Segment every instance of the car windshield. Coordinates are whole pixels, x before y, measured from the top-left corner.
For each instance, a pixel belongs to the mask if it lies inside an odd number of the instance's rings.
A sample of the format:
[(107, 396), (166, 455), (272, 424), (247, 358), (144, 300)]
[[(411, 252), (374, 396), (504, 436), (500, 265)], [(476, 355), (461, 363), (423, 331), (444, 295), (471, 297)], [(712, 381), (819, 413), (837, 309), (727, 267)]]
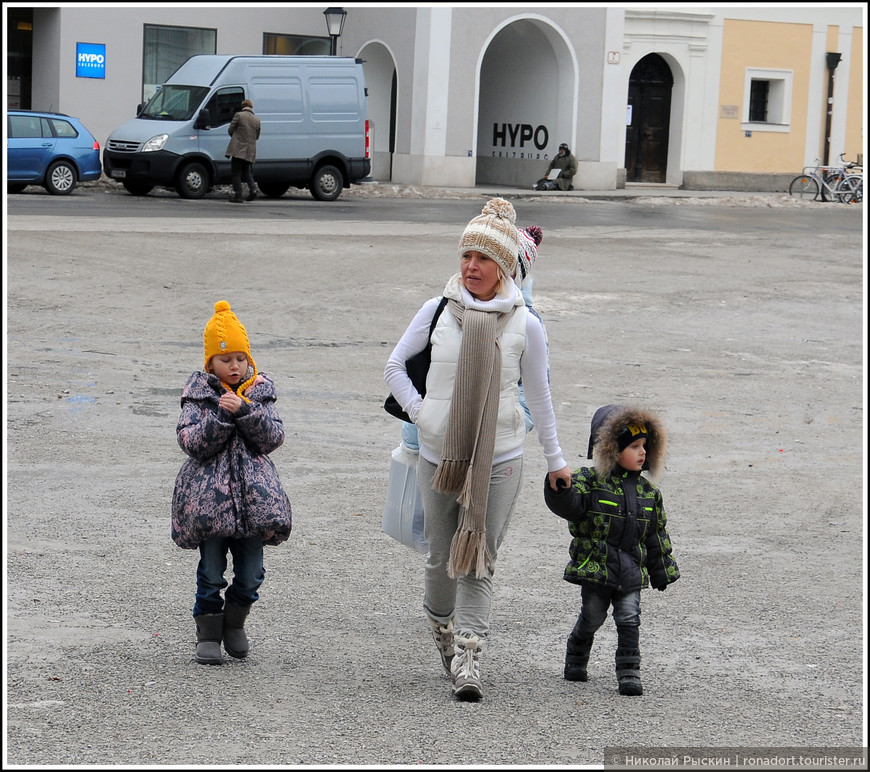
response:
[(139, 118), (172, 121), (186, 121), (190, 119), (209, 91), (208, 87), (172, 85), (164, 85), (148, 102), (138, 116)]

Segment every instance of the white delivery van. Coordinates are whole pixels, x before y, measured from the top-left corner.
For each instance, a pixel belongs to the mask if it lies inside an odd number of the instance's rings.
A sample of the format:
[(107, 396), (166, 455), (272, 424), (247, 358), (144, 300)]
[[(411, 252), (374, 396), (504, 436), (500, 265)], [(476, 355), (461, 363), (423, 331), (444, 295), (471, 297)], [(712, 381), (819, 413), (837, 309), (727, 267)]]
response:
[(314, 198), (325, 201), (336, 200), (343, 189), (369, 176), (371, 168), (370, 138), (362, 60), (331, 56), (253, 56), (195, 55), (180, 66), (147, 103), (139, 106), (137, 117), (111, 132), (103, 151), (105, 175), (121, 183), (132, 195), (146, 195), (154, 186), (172, 188), (183, 198), (202, 198), (213, 186), (231, 183), (231, 162), (224, 154), (230, 139), (227, 127), (245, 98), (251, 99), (262, 126), (252, 171), (259, 188), (268, 197), (280, 197), (292, 186), (309, 189)]

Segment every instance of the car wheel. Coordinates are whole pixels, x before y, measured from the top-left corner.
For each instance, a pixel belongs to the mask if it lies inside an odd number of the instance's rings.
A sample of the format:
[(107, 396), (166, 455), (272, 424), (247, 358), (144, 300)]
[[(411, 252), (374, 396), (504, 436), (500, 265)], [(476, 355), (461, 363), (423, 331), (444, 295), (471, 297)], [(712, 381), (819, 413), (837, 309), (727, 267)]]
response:
[(310, 189), (313, 196), (317, 199), (323, 201), (332, 201), (338, 198), (343, 188), (343, 178), (340, 171), (335, 167), (330, 165), (326, 165), (319, 168), (312, 179)]
[(273, 182), (261, 183), (258, 186), (265, 196), (272, 198), (279, 198), (284, 195), (289, 188), (289, 183)]
[(176, 188), (178, 195), (183, 198), (190, 199), (200, 199), (208, 192), (209, 186), (209, 177), (206, 169), (200, 162), (192, 162), (183, 166), (178, 177)]
[(48, 192), (54, 195), (68, 195), (76, 187), (77, 177), (75, 168), (68, 161), (60, 160), (50, 165), (45, 177), (44, 186)]
[(7, 194), (15, 194), (20, 193), (26, 188), (26, 184), (14, 183), (7, 183)]
[(146, 183), (137, 183), (124, 181), (123, 185), (127, 192), (135, 196), (143, 196), (148, 194), (153, 188), (153, 186)]

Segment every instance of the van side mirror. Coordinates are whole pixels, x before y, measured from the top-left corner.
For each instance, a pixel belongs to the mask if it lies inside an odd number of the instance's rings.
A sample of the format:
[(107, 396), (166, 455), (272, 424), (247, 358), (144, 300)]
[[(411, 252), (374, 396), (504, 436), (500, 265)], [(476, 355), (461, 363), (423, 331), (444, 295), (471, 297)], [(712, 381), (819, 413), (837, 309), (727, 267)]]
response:
[(146, 103), (142, 102), (137, 105), (136, 110), (136, 116), (138, 117), (142, 112), (144, 108)]
[(211, 121), (210, 116), (210, 112), (207, 108), (203, 108), (199, 113), (194, 125), (194, 129), (209, 129)]

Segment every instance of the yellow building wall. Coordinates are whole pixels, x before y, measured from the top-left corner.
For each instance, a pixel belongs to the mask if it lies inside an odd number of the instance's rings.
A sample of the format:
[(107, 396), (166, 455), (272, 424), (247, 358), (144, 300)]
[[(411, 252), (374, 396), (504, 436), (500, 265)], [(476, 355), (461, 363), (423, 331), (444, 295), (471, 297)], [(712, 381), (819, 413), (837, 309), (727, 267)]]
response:
[[(850, 61), (844, 64), (849, 67), (849, 85), (847, 97), (848, 101), (846, 122), (845, 151), (846, 160), (854, 161), (863, 154), (864, 140), (864, 55), (863, 28), (853, 28)], [(838, 92), (835, 77), (835, 85), (834, 100), (845, 98), (843, 92)]]
[[(804, 164), (804, 149), (807, 126), (810, 63), (808, 54), (812, 49), (813, 25), (749, 21), (726, 19), (723, 26), (722, 58), (715, 163), (716, 171), (760, 173), (780, 173), (799, 172)], [(793, 71), (790, 130), (786, 133), (754, 131), (746, 138), (741, 119), (745, 102), (750, 94), (744, 93), (746, 70), (750, 67)], [(723, 117), (723, 113), (734, 113), (722, 107), (737, 106), (737, 117)]]

